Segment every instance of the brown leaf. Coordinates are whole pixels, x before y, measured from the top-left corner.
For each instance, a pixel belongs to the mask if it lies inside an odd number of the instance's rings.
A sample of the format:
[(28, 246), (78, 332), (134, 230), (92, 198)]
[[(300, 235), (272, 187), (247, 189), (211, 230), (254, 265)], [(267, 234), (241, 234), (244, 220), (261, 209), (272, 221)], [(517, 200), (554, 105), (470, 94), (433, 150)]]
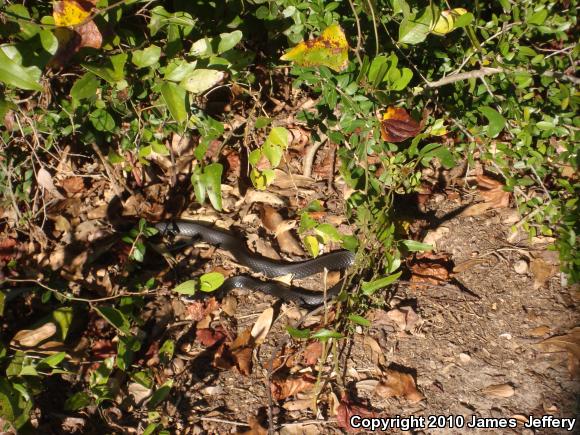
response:
[(315, 365), (322, 354), (323, 347), (321, 341), (317, 340), (310, 343), (305, 349), (303, 353), (304, 359), (305, 364), (310, 366)]
[(57, 328), (55, 324), (51, 322), (48, 322), (37, 328), (33, 330), (22, 330), (18, 332), (14, 335), (13, 340), (17, 345), (28, 347), (33, 347), (37, 345), (41, 342), (52, 336), (57, 332)]
[(263, 311), (256, 321), (252, 328), (251, 333), (252, 336), (256, 345), (260, 345), (265, 339), (269, 331), (273, 321), (274, 309), (270, 307)]
[(415, 379), (409, 374), (391, 369), (387, 369), (385, 372), (386, 378), (381, 381), (377, 386), (375, 390), (376, 394), (382, 397), (398, 397), (402, 396), (412, 403), (417, 403), (425, 398), (416, 388)]
[(545, 352), (555, 352), (568, 351), (568, 368), (572, 376), (576, 377), (576, 376), (580, 375), (580, 327), (576, 327), (569, 333), (564, 335), (551, 337), (536, 345), (539, 350)]
[(94, 357), (98, 359), (105, 359), (112, 356), (117, 354), (116, 350), (116, 346), (113, 344), (111, 340), (107, 339), (100, 339), (94, 341), (91, 347), (91, 352)]
[(397, 108), (390, 106), (386, 111), (381, 122), (381, 136), (384, 141), (398, 143), (396, 142), (401, 142), (409, 138), (414, 137), (420, 132), (422, 128), (421, 124), (412, 118), (404, 108)]
[(370, 359), (373, 364), (377, 365), (385, 363), (385, 359), (384, 352), (377, 340), (370, 336), (364, 336), (363, 342), (365, 349), (365, 353), (367, 349), (370, 350)]
[(240, 432), (241, 435), (268, 435), (268, 430), (260, 425), (260, 424), (257, 418), (253, 416), (250, 416), (248, 420), (248, 425), (250, 428), (250, 430), (244, 432)]
[(453, 269), (453, 263), (450, 258), (450, 255), (446, 253), (435, 254), (431, 252), (416, 254), (411, 261), (410, 268), (412, 275), (410, 281), (413, 282), (418, 283), (422, 282), (437, 285), (446, 282), (450, 279), (450, 273)]
[(64, 197), (56, 188), (53, 182), (53, 179), (50, 173), (44, 168), (40, 168), (36, 175), (36, 179), (39, 185), (59, 199), (64, 199)]
[(347, 393), (343, 393), (337, 411), (337, 420), (338, 426), (350, 432), (358, 432), (366, 429), (352, 427), (350, 423), (351, 417), (355, 415), (365, 418), (372, 418), (377, 417), (375, 413), (364, 407), (353, 403), (348, 396)]
[(251, 333), (251, 329), (247, 329), (239, 335), (229, 347), (234, 361), (240, 373), (247, 376), (251, 374), (252, 364), (252, 356), (254, 345), (254, 340)]
[(461, 214), (461, 216), (477, 216), (490, 209), (507, 208), (509, 205), (511, 193), (504, 190), (504, 185), (500, 182), (484, 175), (478, 175), (477, 177), (478, 189), (484, 201), (483, 203), (473, 204), (466, 208)]
[(202, 320), (209, 314), (213, 312), (219, 308), (219, 304), (215, 298), (211, 297), (203, 300), (197, 300), (193, 302), (187, 306), (187, 318), (198, 322)]
[(501, 398), (509, 398), (515, 394), (515, 389), (509, 384), (498, 384), (494, 385), (491, 385), (480, 391), (487, 396)]
[(544, 287), (550, 278), (558, 271), (558, 267), (545, 261), (541, 258), (537, 257), (532, 259), (530, 263), (530, 270), (534, 277), (534, 282), (533, 286), (534, 290)]
[(315, 384), (316, 378), (308, 374), (301, 375), (290, 377), (283, 379), (273, 379), (270, 385), (273, 398), (279, 401), (295, 395), (303, 391), (311, 389)]
[(69, 177), (61, 181), (61, 185), (67, 193), (71, 196), (84, 190), (84, 181), (82, 177)]
[(200, 329), (196, 330), (196, 340), (204, 346), (209, 347), (214, 346), (215, 344), (224, 340), (226, 336), (222, 329), (218, 329), (214, 330), (207, 328), (205, 329)]
[(0, 261), (4, 260), (7, 261), (13, 258), (16, 253), (15, 247), (17, 243), (16, 240), (9, 238), (0, 239)]
[(414, 327), (421, 319), (414, 311), (411, 307), (407, 306), (403, 306), (398, 308), (390, 310), (386, 314), (387, 318), (391, 319), (401, 330), (406, 331), (411, 331)]

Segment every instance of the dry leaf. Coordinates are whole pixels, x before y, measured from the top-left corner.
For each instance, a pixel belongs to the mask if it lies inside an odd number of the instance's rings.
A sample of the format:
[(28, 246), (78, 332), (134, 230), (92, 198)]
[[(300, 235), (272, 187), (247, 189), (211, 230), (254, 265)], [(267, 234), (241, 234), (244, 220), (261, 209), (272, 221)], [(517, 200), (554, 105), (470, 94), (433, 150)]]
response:
[(350, 432), (356, 432), (366, 430), (362, 428), (355, 428), (351, 426), (350, 421), (352, 416), (356, 415), (365, 418), (372, 418), (376, 417), (375, 413), (362, 406), (353, 404), (348, 395), (344, 392), (336, 412), (338, 426)]
[(15, 247), (17, 243), (16, 240), (9, 238), (0, 239), (0, 261), (4, 260), (7, 261), (13, 258), (16, 253)]
[(534, 282), (533, 286), (534, 290), (544, 287), (549, 279), (558, 271), (558, 268), (552, 264), (549, 263), (538, 257), (539, 258), (533, 258), (530, 263), (530, 270), (534, 277)]
[(57, 328), (55, 324), (51, 322), (48, 322), (37, 328), (33, 330), (22, 330), (18, 332), (14, 335), (13, 340), (17, 345), (28, 347), (33, 347), (43, 341), (52, 336), (57, 332)]
[(252, 416), (250, 416), (248, 420), (248, 425), (250, 428), (250, 430), (243, 432), (239, 433), (242, 435), (268, 435), (268, 430), (260, 425), (260, 424), (256, 417)]
[(576, 376), (580, 375), (580, 327), (576, 327), (569, 333), (565, 335), (551, 337), (536, 345), (539, 350), (545, 352), (555, 352), (568, 351), (568, 369), (572, 376), (576, 377)]
[(378, 342), (374, 338), (369, 336), (364, 336), (363, 342), (365, 349), (370, 349), (370, 359), (373, 364), (377, 365), (385, 363), (384, 353)]
[(59, 199), (64, 199), (64, 197), (56, 188), (53, 181), (51, 174), (44, 168), (40, 168), (36, 175), (36, 179), (39, 185)]
[(409, 138), (414, 137), (420, 132), (422, 128), (421, 124), (412, 118), (404, 108), (396, 108), (391, 106), (387, 108), (387, 110), (384, 114), (381, 123), (381, 136), (384, 141), (398, 143), (396, 142), (401, 142)]
[(425, 398), (416, 388), (415, 380), (410, 374), (390, 369), (385, 370), (386, 379), (381, 381), (377, 386), (375, 390), (376, 394), (382, 397), (403, 397), (412, 403), (417, 403)]
[(401, 330), (405, 331), (409, 331), (413, 330), (415, 326), (421, 319), (414, 311), (411, 307), (407, 306), (404, 306), (391, 310), (386, 313), (386, 317), (394, 322)]
[(204, 346), (209, 347), (214, 346), (215, 344), (224, 340), (226, 336), (223, 330), (218, 328), (219, 329), (213, 330), (208, 328), (206, 329), (196, 329), (196, 340)]
[(187, 320), (193, 320), (198, 322), (202, 320), (211, 313), (218, 309), (219, 305), (215, 298), (211, 297), (203, 300), (197, 300), (193, 302), (187, 306)]
[(545, 325), (542, 325), (528, 330), (527, 335), (533, 337), (542, 337), (548, 334), (551, 330), (549, 326)]
[(309, 374), (304, 374), (302, 375), (294, 376), (283, 379), (273, 379), (270, 385), (271, 392), (274, 399), (279, 401), (295, 395), (300, 392), (311, 389), (316, 384), (316, 378)]
[(514, 387), (508, 384), (499, 384), (495, 385), (491, 385), (480, 391), (487, 396), (501, 398), (508, 398), (514, 395), (515, 391)]
[[(295, 423), (297, 424), (285, 424), (280, 430), (280, 435), (318, 435), (320, 432), (320, 427), (315, 424)], [(308, 403), (312, 403), (312, 399), (308, 399)]]
[(61, 181), (61, 185), (64, 189), (69, 195), (73, 195), (80, 192), (84, 190), (84, 181), (82, 177), (78, 177), (69, 177)]
[(321, 341), (317, 340), (310, 343), (305, 349), (303, 353), (304, 359), (305, 364), (310, 366), (315, 365), (322, 354), (323, 347)]
[(450, 279), (450, 273), (453, 269), (453, 263), (450, 258), (450, 254), (444, 253), (437, 254), (429, 252), (425, 253), (416, 254), (411, 262), (410, 267), (412, 274), (410, 281), (416, 283), (440, 284), (446, 282)]
[(251, 331), (251, 334), (254, 339), (255, 344), (258, 345), (262, 344), (266, 337), (269, 331), (273, 321), (274, 309), (271, 307), (262, 312), (256, 321)]
[(250, 329), (247, 329), (239, 335), (229, 347), (233, 359), (240, 373), (247, 376), (251, 374), (252, 364), (252, 357), (254, 342)]
[(511, 193), (504, 190), (504, 185), (500, 182), (492, 178), (482, 175), (478, 175), (477, 177), (478, 189), (481, 195), (484, 199), (485, 202), (471, 205), (464, 210), (461, 214), (461, 216), (477, 216), (490, 209), (507, 208), (509, 205)]

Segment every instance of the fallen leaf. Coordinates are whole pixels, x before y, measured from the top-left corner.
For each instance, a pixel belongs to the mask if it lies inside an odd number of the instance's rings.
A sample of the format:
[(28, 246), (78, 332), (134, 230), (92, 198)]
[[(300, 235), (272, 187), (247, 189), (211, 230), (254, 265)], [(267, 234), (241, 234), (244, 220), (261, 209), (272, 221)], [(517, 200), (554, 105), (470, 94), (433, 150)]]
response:
[(116, 344), (115, 346), (110, 339), (98, 339), (93, 342), (90, 349), (93, 356), (97, 359), (105, 359), (112, 356), (117, 354)]
[(387, 378), (382, 380), (375, 389), (375, 394), (381, 397), (403, 397), (412, 403), (417, 403), (425, 398), (416, 388), (415, 380), (412, 375), (391, 369), (387, 369), (384, 374)]
[(387, 108), (387, 110), (383, 115), (381, 123), (381, 136), (384, 141), (398, 143), (396, 142), (401, 142), (409, 138), (414, 137), (420, 132), (422, 128), (421, 124), (412, 118), (404, 108), (396, 108), (391, 106)]
[(240, 432), (241, 435), (268, 435), (268, 430), (260, 425), (260, 424), (257, 418), (253, 416), (250, 416), (248, 420), (248, 425), (250, 428), (250, 430), (244, 432)]
[(0, 239), (0, 261), (3, 260), (8, 261), (13, 258), (16, 253), (15, 247), (17, 243), (16, 240), (9, 238)]
[(36, 175), (36, 179), (39, 185), (59, 199), (64, 199), (64, 197), (56, 188), (54, 184), (53, 179), (50, 173), (44, 168), (40, 168)]
[(550, 278), (556, 274), (558, 270), (558, 267), (551, 264), (538, 257), (531, 260), (529, 268), (534, 277), (533, 287), (535, 291), (545, 286)]
[(282, 379), (273, 379), (270, 385), (272, 395), (274, 399), (280, 401), (297, 394), (297, 393), (311, 389), (316, 384), (316, 378), (309, 374), (305, 374), (301, 375), (293, 376)]
[(509, 207), (511, 193), (504, 190), (504, 184), (492, 178), (482, 175), (477, 176), (478, 189), (485, 202), (471, 205), (461, 212), (461, 216), (476, 216), (481, 214), (490, 209), (497, 209)]
[[(280, 430), (280, 435), (318, 435), (320, 432), (320, 428), (317, 424), (298, 423), (293, 424), (285, 424)], [(309, 399), (307, 401), (311, 404), (313, 400)]]
[(576, 327), (569, 333), (564, 335), (551, 337), (534, 346), (536, 346), (541, 352), (557, 352), (568, 351), (568, 369), (572, 376), (577, 377), (580, 373), (580, 327)]
[(349, 46), (342, 28), (338, 25), (334, 24), (325, 29), (319, 37), (306, 41), (300, 43), (285, 53), (280, 59), (288, 61), (295, 61), (298, 65), (307, 67), (314, 66), (326, 66), (338, 72), (344, 70), (348, 64), (348, 52)]
[(321, 341), (317, 340), (310, 343), (305, 349), (303, 353), (304, 359), (305, 364), (310, 366), (315, 365), (318, 361), (322, 354), (323, 347)]
[(386, 314), (387, 318), (391, 319), (401, 330), (406, 331), (410, 331), (414, 329), (414, 328), (421, 319), (410, 306), (403, 306), (398, 308), (390, 310)]
[(527, 335), (533, 337), (542, 337), (548, 334), (551, 330), (549, 326), (545, 325), (543, 325), (530, 329), (527, 331)]
[(336, 413), (337, 415), (337, 422), (339, 427), (344, 429), (349, 432), (358, 432), (366, 429), (352, 427), (350, 423), (352, 416), (356, 415), (365, 418), (372, 418), (377, 417), (375, 413), (364, 407), (353, 403), (348, 396), (347, 393), (343, 393)]
[(494, 385), (491, 385), (480, 391), (487, 396), (501, 398), (508, 398), (514, 395), (515, 391), (514, 387), (508, 384), (498, 384)]
[(132, 396), (134, 401), (138, 406), (147, 398), (152, 394), (152, 390), (146, 387), (139, 383), (135, 382), (132, 382), (128, 384), (127, 390), (130, 396)]
[(370, 359), (373, 364), (377, 365), (385, 363), (385, 359), (384, 352), (380, 345), (374, 338), (369, 336), (364, 336), (363, 342), (365, 349), (370, 349)]
[(57, 328), (55, 324), (51, 322), (48, 322), (37, 328), (33, 330), (22, 330), (16, 333), (13, 338), (13, 342), (20, 346), (33, 347), (37, 345), (41, 342), (52, 336), (57, 332)]
[(421, 253), (415, 255), (410, 262), (410, 269), (412, 274), (410, 281), (414, 283), (427, 283), (436, 285), (446, 282), (450, 279), (450, 273), (453, 269), (453, 263), (450, 257), (450, 254), (444, 253), (435, 254), (431, 252)]
[(84, 190), (84, 181), (82, 177), (78, 177), (69, 177), (61, 181), (61, 185), (66, 192), (71, 196)]
[(273, 321), (274, 310), (271, 306), (264, 311), (260, 315), (253, 326), (251, 332), (251, 334), (254, 339), (255, 344), (258, 345), (262, 344), (266, 337), (269, 331)]
[(252, 356), (254, 345), (254, 341), (250, 329), (247, 329), (237, 337), (229, 347), (231, 354), (236, 366), (241, 374), (248, 376), (251, 374), (252, 366)]
[(211, 347), (220, 342), (224, 340), (226, 336), (222, 329), (218, 329), (214, 330), (212, 329), (207, 328), (201, 329), (196, 330), (196, 341), (197, 341), (204, 346)]
[(199, 322), (215, 311), (219, 308), (219, 304), (214, 297), (210, 297), (202, 300), (198, 300), (194, 301), (190, 304), (188, 304), (186, 309), (187, 313), (187, 319)]

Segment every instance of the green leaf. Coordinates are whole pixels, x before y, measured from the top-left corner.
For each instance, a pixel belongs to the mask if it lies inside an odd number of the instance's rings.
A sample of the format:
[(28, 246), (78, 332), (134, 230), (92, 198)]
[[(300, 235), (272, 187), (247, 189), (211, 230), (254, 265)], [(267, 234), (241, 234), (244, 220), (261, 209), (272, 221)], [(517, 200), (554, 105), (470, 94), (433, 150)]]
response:
[(42, 87), (34, 77), (29, 72), (29, 71), (9, 58), (0, 46), (0, 82), (2, 82), (9, 86), (27, 90), (42, 91)]
[(350, 314), (348, 317), (348, 319), (355, 323), (365, 327), (369, 327), (373, 324), (370, 321), (363, 317), (358, 315)]
[(225, 76), (225, 72), (208, 69), (196, 69), (189, 74), (186, 78), (181, 81), (179, 85), (188, 91), (197, 94), (204, 92), (218, 84)]
[(132, 54), (132, 60), (133, 64), (139, 68), (143, 68), (151, 66), (158, 62), (160, 58), (161, 54), (161, 48), (155, 45), (152, 45), (142, 50), (135, 50)]
[(321, 341), (326, 341), (333, 338), (338, 339), (339, 339), (343, 337), (343, 335), (336, 331), (329, 330), (324, 328), (317, 331), (313, 334), (312, 334), (311, 338), (319, 339)]
[(412, 14), (406, 17), (401, 21), (399, 29), (399, 42), (412, 45), (421, 43), (425, 40), (430, 31), (433, 20), (433, 7), (426, 7), (420, 17), (416, 18), (416, 14)]
[(222, 209), (221, 180), (223, 169), (222, 164), (218, 163), (212, 163), (204, 168), (203, 180), (207, 193), (209, 199), (212, 205), (216, 210), (221, 211)]
[(161, 402), (167, 398), (173, 385), (173, 380), (169, 379), (159, 388), (154, 392), (151, 398), (147, 404), (148, 409), (153, 409), (157, 407)]
[(39, 361), (39, 364), (45, 364), (49, 366), (54, 368), (64, 360), (66, 356), (66, 352), (60, 352), (55, 354), (44, 358)]
[(394, 282), (401, 276), (402, 272), (400, 272), (369, 282), (364, 282), (363, 280), (361, 287), (364, 294), (368, 296), (373, 294), (378, 290), (387, 286)]
[(498, 112), (494, 109), (488, 106), (483, 106), (478, 109), (487, 119), (489, 123), (487, 127), (486, 133), (488, 137), (494, 138), (498, 136), (500, 132), (505, 128), (506, 122), (505, 118)]
[(408, 68), (403, 68), (401, 73), (401, 77), (393, 82), (390, 88), (391, 90), (398, 91), (405, 89), (411, 80), (413, 76), (413, 72)]
[(272, 122), (272, 118), (267, 117), (263, 116), (259, 116), (258, 118), (257, 116), (254, 126), (257, 129), (263, 128), (270, 124)]
[(223, 53), (235, 47), (239, 43), (242, 38), (243, 34), (240, 30), (236, 30), (230, 33), (224, 33), (220, 34), (220, 41), (218, 45), (218, 54)]
[(60, 330), (60, 337), (63, 342), (66, 338), (69, 330), (72, 323), (73, 317), (73, 307), (60, 307), (52, 312), (52, 316), (55, 321), (59, 326)]
[(309, 235), (307, 235), (304, 239), (304, 244), (306, 247), (309, 254), (313, 257), (317, 257), (319, 254), (319, 244), (318, 240), (315, 236)]
[(276, 145), (271, 143), (270, 141), (266, 141), (262, 147), (262, 151), (270, 163), (271, 167), (275, 168), (279, 165), (283, 155), (283, 151), (280, 147)]
[(198, 285), (197, 281), (195, 280), (189, 280), (184, 282), (183, 282), (173, 289), (173, 291), (180, 294), (189, 295), (194, 295), (197, 289)]
[(116, 124), (114, 119), (109, 112), (104, 109), (97, 109), (89, 114), (89, 119), (96, 130), (104, 132), (112, 132), (115, 128)]
[(70, 96), (75, 99), (78, 100), (95, 97), (99, 85), (99, 81), (93, 73), (87, 71), (82, 77), (75, 81), (70, 91)]
[(76, 411), (81, 409), (91, 404), (91, 399), (87, 392), (82, 391), (76, 393), (72, 396), (67, 399), (64, 404), (64, 410), (69, 411)]
[(128, 54), (124, 53), (119, 54), (108, 57), (106, 65), (88, 64), (81, 64), (84, 68), (107, 81), (109, 84), (115, 84), (125, 79), (124, 67), (128, 58)]
[(122, 312), (116, 308), (111, 306), (103, 306), (101, 307), (94, 307), (97, 312), (106, 320), (113, 326), (121, 332), (126, 335), (131, 335), (130, 326), (130, 322)]
[[(0, 291), (0, 317), (4, 315), (4, 311), (5, 305), (6, 296), (4, 292)], [(2, 356), (0, 351), (0, 357), (4, 356), (3, 355)], [(0, 345), (1, 347), (1, 343)]]
[(164, 82), (161, 86), (161, 94), (174, 120), (181, 124), (185, 122), (188, 117), (186, 107), (186, 90), (172, 82)]
[(49, 53), (53, 55), (55, 54), (58, 48), (58, 41), (56, 37), (52, 31), (44, 29), (39, 32), (40, 39), (42, 47)]
[(181, 59), (176, 59), (169, 63), (166, 68), (164, 74), (164, 79), (175, 82), (180, 82), (190, 75), (195, 69), (198, 61), (191, 62), (187, 62)]
[(315, 228), (315, 231), (325, 239), (325, 243), (329, 239), (335, 241), (341, 241), (342, 237), (338, 231), (333, 225), (326, 223), (322, 223)]
[(223, 274), (216, 272), (204, 273), (200, 278), (200, 290), (204, 292), (212, 292), (219, 288), (223, 284), (225, 280)]
[(278, 146), (284, 150), (288, 147), (288, 137), (289, 133), (288, 130), (282, 127), (273, 127), (268, 136), (267, 141), (274, 145)]
[(400, 242), (400, 243), (404, 245), (408, 251), (414, 252), (421, 251), (430, 251), (434, 248), (433, 247), (432, 245), (412, 240), (404, 240)]
[(300, 329), (294, 328), (290, 326), (287, 326), (286, 329), (290, 336), (294, 338), (301, 339), (307, 339), (309, 338), (311, 333), (310, 329)]
[(159, 30), (164, 26), (168, 24), (172, 14), (167, 11), (163, 6), (156, 6), (150, 11), (151, 17), (148, 26), (152, 37), (156, 35)]
[(545, 21), (548, 16), (548, 9), (544, 8), (532, 14), (527, 20), (528, 24), (538, 25), (543, 25)]

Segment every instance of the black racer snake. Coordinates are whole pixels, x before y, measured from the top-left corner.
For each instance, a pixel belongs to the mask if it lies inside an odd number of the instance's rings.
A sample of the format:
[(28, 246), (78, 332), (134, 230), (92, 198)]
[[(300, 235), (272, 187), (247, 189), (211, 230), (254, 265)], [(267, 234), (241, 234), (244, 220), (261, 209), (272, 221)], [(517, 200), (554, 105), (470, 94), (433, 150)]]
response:
[[(155, 226), (161, 234), (172, 234), (179, 235), (202, 241), (230, 252), (241, 265), (248, 267), (255, 272), (259, 272), (270, 278), (291, 274), (296, 278), (303, 278), (324, 271), (325, 268), (329, 270), (337, 270), (346, 269), (354, 263), (355, 256), (352, 252), (345, 250), (335, 251), (310, 260), (291, 262), (278, 261), (259, 256), (249, 251), (243, 241), (228, 233), (209, 227), (204, 223), (195, 221), (178, 220), (170, 222), (159, 222)], [(227, 279), (219, 289), (225, 292), (235, 288), (245, 288), (259, 291), (287, 301), (293, 301), (302, 306), (318, 306), (325, 302), (324, 292), (284, 286), (280, 283), (263, 281), (247, 276), (235, 276)], [(326, 299), (330, 299), (339, 293), (343, 284), (342, 280), (326, 291)]]

